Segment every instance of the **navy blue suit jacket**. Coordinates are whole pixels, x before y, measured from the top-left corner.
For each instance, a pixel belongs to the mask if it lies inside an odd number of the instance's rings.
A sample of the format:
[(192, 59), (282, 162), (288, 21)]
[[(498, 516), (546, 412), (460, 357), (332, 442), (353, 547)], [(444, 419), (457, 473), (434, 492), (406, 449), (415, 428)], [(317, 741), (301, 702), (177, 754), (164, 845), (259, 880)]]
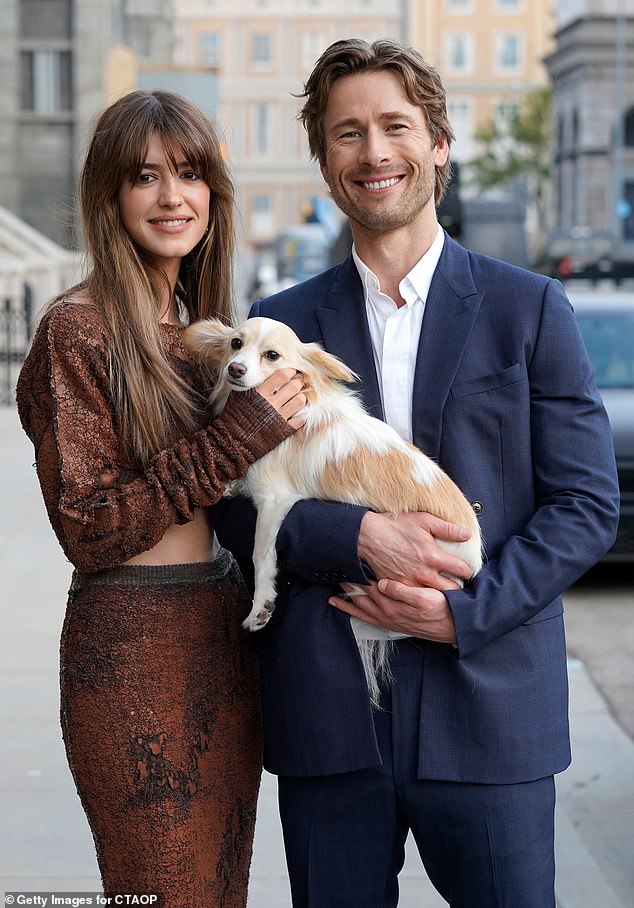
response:
[[(468, 251), (447, 237), (425, 307), (413, 391), (413, 443), (440, 462), (472, 502), (480, 502), (487, 563), (471, 586), (446, 593), (455, 621), (458, 648), (426, 641), (421, 648), (425, 674), (420, 697), (419, 778), (484, 783), (514, 783), (543, 777), (563, 769), (569, 764), (568, 703), (562, 593), (612, 545), (617, 524), (618, 492), (610, 430), (571, 307), (559, 283)], [(362, 665), (347, 616), (326, 603), (341, 580), (362, 581), (367, 577), (355, 549), (363, 508), (303, 500), (291, 510), (278, 536), (279, 576), (276, 612), (260, 637), (266, 768), (280, 775), (311, 776), (361, 769), (380, 763)], [(360, 392), (370, 413), (382, 417), (361, 283), (351, 257), (339, 266), (254, 306), (251, 313), (286, 321), (304, 341), (317, 341), (361, 375)], [(254, 513), (247, 501), (225, 502), (215, 510), (220, 539), (244, 561), (251, 556)]]

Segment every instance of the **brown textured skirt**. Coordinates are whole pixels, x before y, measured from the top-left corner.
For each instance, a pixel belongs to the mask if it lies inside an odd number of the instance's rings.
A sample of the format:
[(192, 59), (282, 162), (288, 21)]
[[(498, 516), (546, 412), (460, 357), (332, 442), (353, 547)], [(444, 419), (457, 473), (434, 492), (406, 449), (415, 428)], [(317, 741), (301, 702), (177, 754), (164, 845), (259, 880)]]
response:
[(261, 737), (258, 682), (253, 638), (239, 627), (251, 605), (242, 577), (230, 554), (224, 549), (212, 563), (166, 566), (123, 566), (96, 574), (74, 576), (61, 641), (61, 719), (68, 761), (94, 837), (105, 893), (158, 894), (163, 908), (241, 908), (245, 905), (261, 767)]

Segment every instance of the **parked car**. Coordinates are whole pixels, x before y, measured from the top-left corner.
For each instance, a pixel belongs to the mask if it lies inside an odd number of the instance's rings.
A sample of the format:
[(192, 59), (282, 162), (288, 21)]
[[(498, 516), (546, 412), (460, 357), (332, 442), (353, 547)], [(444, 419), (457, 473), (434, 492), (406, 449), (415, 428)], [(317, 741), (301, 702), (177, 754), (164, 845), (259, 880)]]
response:
[(534, 269), (563, 281), (575, 278), (584, 278), (596, 283), (599, 279), (615, 277), (615, 239), (613, 234), (607, 231), (595, 231), (588, 227), (576, 227), (569, 230), (555, 230), (549, 236), (542, 256)]
[(570, 293), (580, 329), (591, 359), (596, 379), (609, 416), (614, 440), (621, 497), (620, 521), (617, 541), (605, 560), (634, 562), (634, 293), (618, 292)]

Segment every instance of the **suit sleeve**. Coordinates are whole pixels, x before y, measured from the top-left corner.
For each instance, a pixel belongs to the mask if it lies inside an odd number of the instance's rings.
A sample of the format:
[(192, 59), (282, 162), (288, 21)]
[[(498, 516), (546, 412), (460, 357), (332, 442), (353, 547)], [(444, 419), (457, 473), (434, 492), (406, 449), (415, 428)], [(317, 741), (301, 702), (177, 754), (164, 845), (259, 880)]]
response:
[(558, 282), (550, 282), (545, 289), (540, 326), (528, 366), (530, 389), (530, 428), (536, 508), (521, 533), (510, 537), (495, 560), (490, 561), (467, 589), (445, 593), (454, 617), (460, 658), (473, 654), (488, 643), (535, 616), (601, 558), (614, 542), (618, 520), (618, 485), (610, 425), (592, 375), (591, 366), (570, 305)]
[[(279, 567), (281, 571), (311, 583), (337, 583), (344, 582), (367, 583), (371, 575), (359, 558), (357, 549), (360, 523), (368, 508), (351, 505), (308, 499), (297, 502), (285, 518), (278, 534), (276, 546)], [(256, 516), (255, 508), (249, 500), (238, 497), (221, 502), (212, 509), (212, 520), (221, 544), (232, 551), (247, 579), (253, 579), (251, 558), (253, 550)]]

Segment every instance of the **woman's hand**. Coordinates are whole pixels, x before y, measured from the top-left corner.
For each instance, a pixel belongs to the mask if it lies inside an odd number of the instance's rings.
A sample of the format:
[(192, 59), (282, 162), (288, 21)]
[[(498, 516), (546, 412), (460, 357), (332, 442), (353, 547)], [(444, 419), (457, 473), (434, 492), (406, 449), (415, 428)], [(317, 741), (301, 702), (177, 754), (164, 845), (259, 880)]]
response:
[(299, 412), (306, 406), (307, 400), (306, 396), (303, 392), (305, 387), (303, 375), (292, 368), (285, 368), (277, 371), (262, 383), (256, 389), (275, 410), (295, 429), (301, 428), (305, 422), (305, 416)]

